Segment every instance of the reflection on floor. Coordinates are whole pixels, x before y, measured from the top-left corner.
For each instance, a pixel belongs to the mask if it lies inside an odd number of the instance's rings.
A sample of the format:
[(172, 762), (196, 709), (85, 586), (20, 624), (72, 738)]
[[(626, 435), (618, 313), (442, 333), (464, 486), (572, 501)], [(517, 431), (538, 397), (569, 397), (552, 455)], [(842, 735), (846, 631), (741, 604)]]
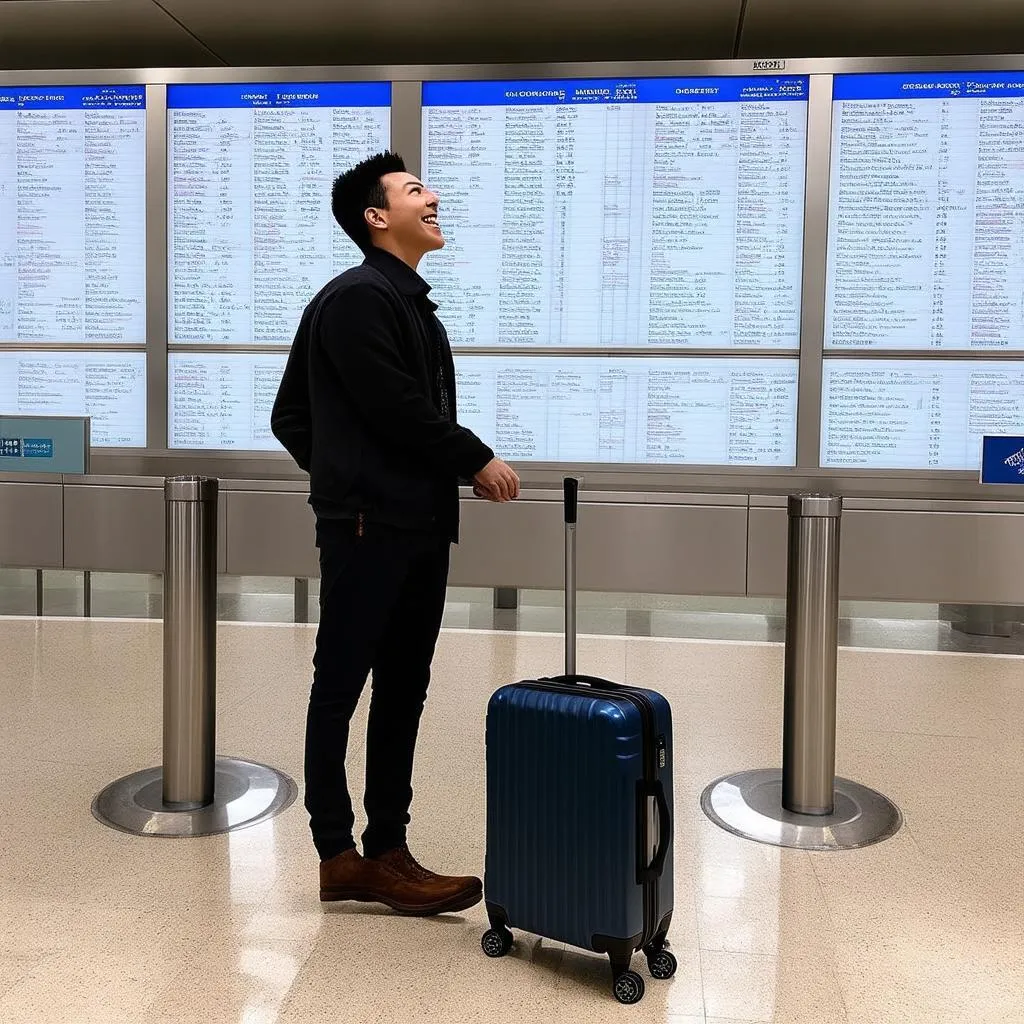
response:
[[(584, 632), (600, 635), (783, 642), (785, 632), (785, 602), (780, 599), (685, 597), (652, 595), (581, 593), (578, 624)], [(939, 605), (845, 601), (841, 607), (840, 644), (849, 647), (977, 653), (1024, 654), (1024, 628), (1018, 626), (1010, 637), (975, 636), (956, 629), (939, 618)], [(318, 580), (308, 580), (307, 593), (296, 596), (296, 581), (282, 578), (221, 576), (218, 583), (218, 617), (221, 621), (285, 623), (318, 621)], [(444, 622), (446, 627), (516, 631), (561, 632), (563, 624), (562, 598), (559, 592), (527, 590), (519, 592), (517, 609), (494, 608), (494, 590), (451, 587)], [(91, 614), (95, 617), (159, 618), (162, 613), (161, 577), (154, 575), (92, 573), (90, 580)], [(82, 616), (85, 604), (83, 573), (48, 570), (42, 576), (42, 612), (51, 616)], [(0, 569), (0, 615), (36, 615), (37, 579), (35, 571)]]
[[(697, 797), (708, 782), (727, 772), (780, 762), (782, 647), (772, 644), (705, 642), (600, 636), (582, 640), (580, 668), (662, 690), (672, 701), (676, 758), (675, 915), (671, 938), (681, 968), (671, 983), (648, 982), (645, 1001), (628, 1009), (613, 1003), (604, 960), (524, 934), (508, 959), (490, 962), (479, 949), (483, 910), (431, 921), (407, 920), (367, 908), (323, 907), (316, 898), (316, 866), (301, 802), (270, 822), (225, 836), (175, 841), (135, 838), (102, 827), (89, 815), (90, 800), (107, 782), (160, 760), (161, 628), (159, 622), (20, 618), (0, 619), (0, 768), (4, 781), (0, 868), (0, 1021), (16, 1024), (311, 1024), (620, 1021), (718, 1024), (750, 1020), (788, 1024), (1019, 1024), (1024, 1017), (1024, 829), (1024, 678), (1017, 658), (844, 650), (840, 654), (839, 773), (883, 791), (902, 807), (907, 825), (889, 842), (851, 853), (810, 854), (755, 845), (720, 831), (701, 815)], [(442, 634), (417, 762), (412, 845), (426, 863), (441, 870), (481, 870), (484, 851), (484, 712), (489, 693), (502, 682), (550, 672), (561, 664), (561, 640), (555, 635), (454, 630)], [(218, 633), (218, 751), (273, 764), (301, 782), (302, 732), (314, 630), (310, 626), (225, 624)], [(362, 728), (356, 728), (350, 764), (360, 786)]]

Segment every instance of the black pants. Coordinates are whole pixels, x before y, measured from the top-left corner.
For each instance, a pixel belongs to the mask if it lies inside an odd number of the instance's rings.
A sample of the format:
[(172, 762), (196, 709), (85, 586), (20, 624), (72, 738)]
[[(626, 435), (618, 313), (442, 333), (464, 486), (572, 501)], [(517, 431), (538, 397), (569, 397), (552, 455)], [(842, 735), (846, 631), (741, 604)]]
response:
[(354, 847), (353, 832), (354, 817), (345, 768), (350, 721), (370, 671), (373, 677), (366, 747), (366, 786), (364, 804), (369, 822), (362, 838), (364, 853), (373, 857), (404, 843), (412, 798), (411, 780), (418, 729), (430, 678), (430, 668), (442, 619), (449, 563), (450, 541), (438, 535), (403, 531), (370, 523), (359, 537), (354, 520), (319, 520), (316, 526), (321, 568), (320, 620), (313, 663), (314, 673), (307, 718), (305, 758), (305, 797), (314, 843), (322, 860)]

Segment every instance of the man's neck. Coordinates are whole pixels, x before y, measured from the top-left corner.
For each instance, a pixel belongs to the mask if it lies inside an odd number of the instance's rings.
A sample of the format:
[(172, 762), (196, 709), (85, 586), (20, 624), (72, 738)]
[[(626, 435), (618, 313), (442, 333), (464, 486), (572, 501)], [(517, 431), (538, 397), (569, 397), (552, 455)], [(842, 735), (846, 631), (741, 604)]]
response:
[(390, 239), (386, 239), (374, 243), (375, 247), (389, 253), (410, 267), (413, 271), (417, 271), (419, 263), (423, 256), (423, 252), (410, 253), (405, 251), (399, 246), (392, 243)]

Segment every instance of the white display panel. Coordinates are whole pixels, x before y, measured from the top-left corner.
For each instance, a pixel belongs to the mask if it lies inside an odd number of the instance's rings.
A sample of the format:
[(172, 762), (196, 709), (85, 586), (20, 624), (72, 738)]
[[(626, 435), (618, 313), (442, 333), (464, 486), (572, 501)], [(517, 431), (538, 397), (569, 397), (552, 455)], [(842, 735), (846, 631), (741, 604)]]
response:
[(365, 157), (390, 147), (390, 83), (365, 83), (168, 85), (168, 298), (169, 340), (173, 343), (290, 344), (305, 305), (333, 276), (362, 261), (362, 254), (337, 225), (330, 210), (333, 178)]
[(828, 347), (926, 350), (999, 348), (1024, 350), (1024, 72), (1012, 73), (841, 75), (834, 79), (833, 120), (825, 340)]
[(0, 352), (0, 413), (7, 415), (87, 415), (91, 417), (91, 445), (98, 447), (144, 447), (146, 443), (146, 371), (145, 354), (141, 352), (91, 353), (65, 352), (31, 352), (7, 350)]
[(500, 456), (516, 461), (783, 466), (794, 465), (797, 388), (797, 360), (776, 358), (580, 357), (569, 360), (542, 356), (494, 356), (465, 354), (456, 358), (459, 420), (492, 446)]
[(234, 352), (215, 354), (177, 351), (170, 353), (168, 359), (168, 448), (223, 450), (284, 450), (270, 430), (271, 412), (287, 359), (287, 353), (246, 353)]
[(824, 362), (821, 452), (822, 467), (965, 470), (979, 468), (983, 434), (1024, 434), (1024, 362), (911, 360), (895, 361), (831, 358)]
[(145, 87), (139, 86), (0, 87), (0, 341), (65, 343), (140, 344), (146, 341), (145, 278)]
[(429, 255), (423, 267), (454, 345), (562, 346), (799, 347), (808, 78), (790, 77), (424, 83), (422, 147), (424, 180), (440, 197), (440, 220), (448, 243), (442, 251)]

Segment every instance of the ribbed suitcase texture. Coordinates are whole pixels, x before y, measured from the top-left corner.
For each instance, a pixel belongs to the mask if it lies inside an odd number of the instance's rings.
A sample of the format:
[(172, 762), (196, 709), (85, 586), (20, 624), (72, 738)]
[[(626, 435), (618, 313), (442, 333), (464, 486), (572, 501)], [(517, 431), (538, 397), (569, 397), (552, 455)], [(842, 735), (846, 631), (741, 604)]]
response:
[[(485, 890), (488, 907), (500, 907), (510, 926), (576, 946), (606, 952), (601, 939), (631, 940), (634, 949), (650, 939), (672, 911), (671, 849), (658, 883), (653, 920), (645, 920), (644, 885), (638, 881), (638, 813), (647, 814), (647, 801), (637, 790), (644, 777), (644, 734), (640, 710), (626, 697), (581, 686), (548, 690), (528, 681), (500, 688), (491, 698), (487, 719), (487, 842)], [(656, 692), (642, 691), (654, 713), (655, 753), (671, 816), (671, 714), (667, 702)]]

